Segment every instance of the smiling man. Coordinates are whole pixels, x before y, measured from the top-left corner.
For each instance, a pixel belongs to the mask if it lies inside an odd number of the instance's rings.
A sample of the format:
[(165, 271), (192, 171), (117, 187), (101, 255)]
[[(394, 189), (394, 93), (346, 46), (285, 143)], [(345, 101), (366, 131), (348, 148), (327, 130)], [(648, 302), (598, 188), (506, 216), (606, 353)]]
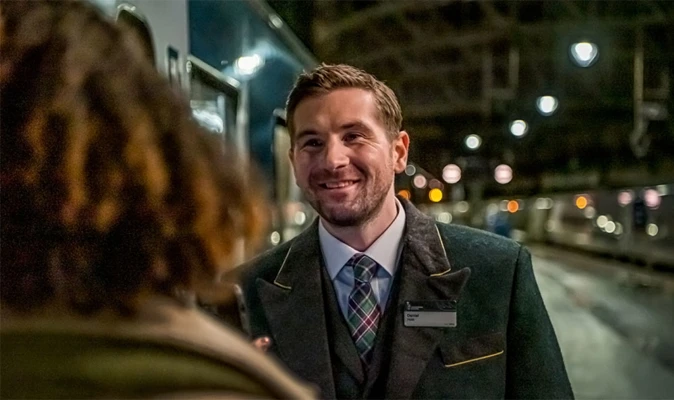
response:
[(292, 146), (289, 154), (298, 186), (321, 217), (296, 238), (255, 259), (240, 269), (253, 337), (270, 344), (268, 351), (278, 356), (294, 373), (318, 386), (325, 398), (573, 398), (557, 341), (534, 279), (529, 252), (515, 242), (470, 228), (441, 224), (420, 213), (410, 202), (395, 197), (394, 176), (406, 167), (410, 136), (402, 128), (402, 113), (396, 97), (390, 88), (366, 72), (347, 65), (325, 65), (300, 76), (288, 99), (287, 114)]

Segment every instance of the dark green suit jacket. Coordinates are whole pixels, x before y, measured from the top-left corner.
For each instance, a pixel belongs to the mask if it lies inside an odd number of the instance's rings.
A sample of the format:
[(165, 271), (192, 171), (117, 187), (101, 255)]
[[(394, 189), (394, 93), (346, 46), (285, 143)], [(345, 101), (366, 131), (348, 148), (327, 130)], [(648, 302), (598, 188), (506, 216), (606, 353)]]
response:
[[(440, 224), (420, 212), (409, 202), (401, 200), (406, 212), (406, 225), (399, 268), (400, 280), (397, 304), (388, 305), (397, 308), (389, 364), (382, 367), (386, 376), (385, 398), (569, 398), (573, 396), (555, 334), (535, 281), (529, 253), (516, 242), (488, 233), (461, 226)], [(316, 223), (294, 239), (260, 256), (239, 269), (247, 305), (253, 337), (269, 335), (273, 343), (270, 351), (299, 376), (319, 387), (323, 398), (335, 398), (335, 390), (327, 331), (321, 274), (324, 264)], [(403, 310), (406, 301), (434, 301), (455, 299), (457, 306), (457, 326), (452, 328), (404, 327)]]

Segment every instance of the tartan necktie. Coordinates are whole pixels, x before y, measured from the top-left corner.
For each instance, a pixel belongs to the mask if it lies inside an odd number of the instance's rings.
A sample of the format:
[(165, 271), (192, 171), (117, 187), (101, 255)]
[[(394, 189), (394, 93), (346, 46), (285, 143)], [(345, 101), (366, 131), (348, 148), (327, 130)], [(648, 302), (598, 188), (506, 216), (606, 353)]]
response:
[(375, 275), (379, 266), (373, 259), (362, 253), (356, 253), (346, 264), (345, 266), (353, 268), (355, 281), (353, 289), (348, 298), (348, 323), (351, 334), (363, 364), (368, 365), (370, 360), (377, 332), (378, 324), (380, 317), (380, 309), (370, 283), (370, 281)]

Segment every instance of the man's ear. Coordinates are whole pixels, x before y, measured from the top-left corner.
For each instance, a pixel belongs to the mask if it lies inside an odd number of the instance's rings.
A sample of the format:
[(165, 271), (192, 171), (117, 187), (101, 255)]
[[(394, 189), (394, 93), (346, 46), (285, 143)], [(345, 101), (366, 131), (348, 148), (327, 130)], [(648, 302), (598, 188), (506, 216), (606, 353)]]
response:
[(409, 134), (405, 131), (400, 131), (397, 138), (392, 142), (394, 154), (394, 168), (396, 173), (402, 173), (406, 167), (407, 163), (409, 147)]

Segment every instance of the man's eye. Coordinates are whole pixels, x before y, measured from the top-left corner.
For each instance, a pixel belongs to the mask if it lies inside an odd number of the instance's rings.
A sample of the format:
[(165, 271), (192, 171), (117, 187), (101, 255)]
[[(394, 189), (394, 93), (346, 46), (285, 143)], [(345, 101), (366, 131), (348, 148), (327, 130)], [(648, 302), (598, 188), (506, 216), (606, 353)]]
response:
[(344, 136), (344, 140), (348, 141), (352, 141), (358, 139), (361, 135), (358, 133), (348, 133)]
[(316, 147), (321, 145), (320, 141), (316, 139), (309, 139), (311, 140), (307, 140), (304, 144), (304, 147)]

